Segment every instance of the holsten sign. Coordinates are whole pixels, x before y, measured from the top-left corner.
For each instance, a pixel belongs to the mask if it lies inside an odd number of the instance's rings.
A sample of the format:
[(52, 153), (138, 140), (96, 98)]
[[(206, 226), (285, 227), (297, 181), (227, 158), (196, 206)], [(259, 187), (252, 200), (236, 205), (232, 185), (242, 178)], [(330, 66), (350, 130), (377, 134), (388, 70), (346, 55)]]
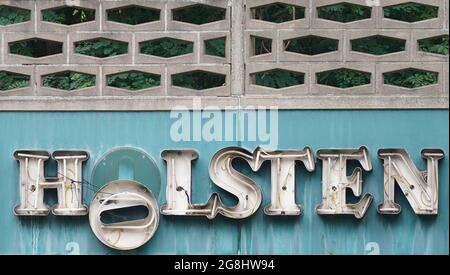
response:
[[(167, 164), (166, 204), (159, 209), (155, 195), (144, 184), (133, 180), (118, 179), (110, 182), (102, 182), (103, 186), (94, 196), (88, 211), (82, 200), (83, 176), (83, 163), (90, 157), (86, 151), (54, 151), (51, 156), (57, 163), (57, 178), (44, 178), (44, 163), (51, 157), (48, 151), (17, 151), (13, 154), (20, 164), (20, 204), (14, 208), (14, 213), (19, 216), (43, 216), (49, 214), (50, 209), (44, 202), (44, 190), (51, 188), (57, 188), (58, 202), (51, 210), (54, 215), (71, 216), (89, 215), (90, 225), (96, 236), (107, 246), (123, 250), (133, 249), (143, 245), (149, 240), (157, 229), (160, 215), (203, 216), (213, 220), (218, 214), (234, 219), (244, 219), (255, 213), (261, 205), (262, 199), (261, 189), (255, 181), (234, 169), (232, 164), (234, 159), (243, 159), (256, 173), (265, 161), (271, 162), (271, 203), (264, 208), (265, 215), (300, 215), (303, 207), (295, 202), (295, 188), (296, 184), (295, 165), (302, 162), (308, 172), (315, 171), (315, 157), (311, 149), (268, 151), (258, 148), (251, 152), (239, 147), (230, 147), (219, 150), (212, 158), (209, 167), (210, 178), (217, 186), (237, 197), (237, 204), (230, 207), (222, 203), (220, 195), (215, 192), (205, 204), (194, 204), (191, 200), (191, 163), (199, 157), (195, 150), (165, 150), (161, 155)], [(359, 219), (363, 218), (373, 199), (371, 194), (362, 194), (363, 171), (372, 171), (372, 164), (367, 147), (363, 147), (356, 149), (324, 149), (317, 151), (317, 157), (322, 163), (322, 202), (316, 209), (318, 215), (352, 215)], [(384, 190), (384, 202), (377, 207), (379, 214), (400, 214), (401, 208), (394, 200), (394, 188), (396, 182), (414, 211), (417, 215), (438, 215), (438, 161), (444, 157), (444, 152), (439, 149), (423, 149), (422, 156), (427, 162), (427, 171), (420, 172), (404, 149), (379, 149), (378, 156), (383, 161), (384, 181), (380, 185)], [(354, 204), (347, 203), (346, 196), (347, 187), (361, 200)], [(349, 161), (356, 161), (360, 164), (349, 177), (346, 171)], [(129, 219), (117, 220), (117, 213), (128, 213)], [(145, 213), (139, 217), (132, 218), (133, 214), (144, 209)], [(107, 155), (100, 159), (107, 159)], [(158, 170), (156, 165), (152, 169)]]

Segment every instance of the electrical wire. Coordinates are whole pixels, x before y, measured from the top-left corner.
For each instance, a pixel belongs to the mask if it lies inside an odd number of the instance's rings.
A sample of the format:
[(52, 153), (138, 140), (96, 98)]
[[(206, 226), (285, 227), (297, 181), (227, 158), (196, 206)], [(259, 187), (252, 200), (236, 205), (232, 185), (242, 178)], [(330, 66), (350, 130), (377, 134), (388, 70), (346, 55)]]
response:
[(94, 192), (104, 194), (113, 195), (115, 194), (111, 193), (100, 191), (100, 188), (92, 184), (87, 180), (83, 179), (81, 181), (77, 181), (59, 172), (56, 172), (60, 175), (65, 177), (71, 181), (71, 183), (78, 183), (84, 185), (89, 190)]

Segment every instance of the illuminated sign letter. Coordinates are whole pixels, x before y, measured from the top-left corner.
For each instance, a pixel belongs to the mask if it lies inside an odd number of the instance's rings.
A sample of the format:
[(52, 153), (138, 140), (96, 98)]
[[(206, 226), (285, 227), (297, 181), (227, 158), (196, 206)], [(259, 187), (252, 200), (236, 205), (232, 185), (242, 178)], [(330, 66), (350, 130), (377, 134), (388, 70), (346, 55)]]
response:
[(212, 220), (219, 213), (230, 218), (241, 219), (251, 216), (260, 206), (262, 199), (261, 191), (254, 181), (234, 169), (231, 164), (233, 159), (237, 158), (241, 158), (247, 161), (251, 167), (253, 171), (257, 171), (262, 163), (255, 163), (253, 155), (245, 150), (237, 147), (230, 147), (218, 151), (211, 160), (209, 171), (210, 177), (215, 184), (234, 195), (238, 198), (238, 203), (232, 207), (227, 207), (222, 203), (218, 194), (213, 194), (206, 204), (193, 204), (191, 201), (191, 162), (199, 156), (195, 151), (189, 150), (170, 150), (162, 152), (162, 157), (167, 163), (167, 174), (168, 184), (166, 194), (167, 204), (162, 207), (161, 213), (165, 215), (186, 215), (205, 216)]
[(322, 184), (322, 203), (316, 208), (317, 214), (322, 215), (347, 214), (353, 214), (356, 218), (361, 219), (365, 214), (369, 206), (373, 199), (373, 195), (365, 194), (359, 202), (355, 204), (348, 204), (346, 201), (346, 189), (350, 188), (355, 196), (360, 196), (362, 192), (362, 170), (359, 166), (355, 169), (350, 177), (347, 176), (347, 160), (357, 160), (365, 171), (372, 171), (372, 166), (367, 147), (362, 147), (358, 149), (345, 149), (341, 150), (335, 149), (330, 149), (320, 150), (317, 152), (318, 158), (322, 160), (323, 165)]
[(264, 209), (265, 214), (270, 215), (300, 215), (303, 211), (302, 206), (295, 204), (295, 187), (296, 183), (295, 176), (295, 165), (296, 161), (302, 161), (309, 172), (315, 171), (315, 163), (313, 154), (310, 148), (306, 147), (304, 150), (298, 151), (291, 150), (266, 152), (260, 149), (261, 153), (259, 157), (263, 159), (267, 159), (271, 160), (271, 204)]
[(208, 204), (204, 205), (198, 204), (194, 205), (191, 200), (191, 185), (192, 179), (191, 172), (192, 170), (191, 165), (192, 161), (198, 159), (198, 153), (193, 150), (167, 150), (162, 152), (161, 156), (167, 162), (167, 176), (166, 199), (166, 205), (163, 205), (160, 212), (165, 215), (183, 215), (206, 216), (213, 219), (215, 215), (211, 212), (211, 208)]
[(427, 172), (421, 172), (419, 171), (405, 150), (401, 149), (379, 149), (378, 156), (384, 161), (384, 203), (378, 206), (378, 212), (381, 214), (398, 214), (402, 211), (399, 204), (395, 203), (394, 198), (394, 190), (396, 181), (416, 214), (423, 215), (436, 215), (438, 212), (438, 161), (445, 156), (443, 151), (439, 149), (424, 149), (421, 153), (423, 158), (427, 159)]
[(87, 207), (82, 203), (82, 186), (83, 182), (82, 173), (82, 165), (89, 157), (88, 153), (84, 151), (56, 151), (52, 154), (52, 158), (57, 161), (57, 177), (53, 178), (44, 178), (44, 162), (50, 158), (49, 152), (45, 151), (16, 151), (14, 154), (15, 159), (19, 161), (20, 169), (20, 204), (13, 209), (15, 214), (21, 216), (44, 216), (49, 214), (50, 209), (44, 202), (44, 189), (56, 188), (58, 196), (58, 204), (52, 208), (53, 215), (72, 216), (86, 215), (88, 211)]
[(170, 150), (162, 152), (162, 158), (167, 162), (167, 177), (168, 181), (166, 193), (167, 204), (162, 207), (161, 213), (165, 215), (185, 215), (206, 216), (212, 220), (219, 213), (230, 218), (241, 219), (249, 216), (256, 212), (260, 205), (262, 200), (261, 190), (253, 180), (235, 170), (232, 165), (233, 160), (237, 158), (244, 159), (256, 173), (264, 161), (271, 160), (272, 180), (271, 204), (265, 208), (266, 215), (299, 215), (303, 212), (301, 206), (295, 203), (295, 161), (302, 161), (308, 171), (313, 171), (315, 167), (314, 158), (311, 149), (307, 147), (303, 150), (275, 151), (266, 151), (259, 147), (252, 153), (238, 147), (230, 147), (218, 151), (212, 158), (209, 169), (210, 178), (215, 184), (238, 198), (238, 203), (232, 207), (227, 207), (222, 203), (218, 194), (213, 194), (206, 204), (193, 204), (191, 200), (191, 190), (192, 180), (191, 175), (192, 161), (198, 158), (197, 152), (190, 150)]
[(220, 200), (217, 206), (217, 211), (221, 214), (227, 217), (239, 219), (242, 219), (250, 216), (257, 211), (262, 201), (262, 194), (258, 185), (250, 178), (235, 170), (232, 165), (234, 159), (240, 158), (246, 161), (254, 172), (258, 171), (264, 161), (264, 160), (257, 157), (260, 152), (258, 147), (253, 154), (242, 148), (238, 147), (229, 147), (218, 151), (211, 160), (209, 168), (209, 174), (211, 179), (216, 185), (229, 192), (238, 198), (238, 203), (232, 207), (228, 207), (222, 204)]

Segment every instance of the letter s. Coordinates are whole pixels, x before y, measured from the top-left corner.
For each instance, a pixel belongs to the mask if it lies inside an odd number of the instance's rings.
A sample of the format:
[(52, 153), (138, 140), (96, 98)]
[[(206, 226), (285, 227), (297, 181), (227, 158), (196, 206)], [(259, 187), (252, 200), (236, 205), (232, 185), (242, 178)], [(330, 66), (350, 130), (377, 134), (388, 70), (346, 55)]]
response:
[(232, 161), (236, 158), (242, 158), (249, 164), (253, 171), (258, 171), (263, 161), (255, 155), (240, 147), (229, 147), (218, 151), (213, 157), (210, 163), (209, 170), (210, 178), (216, 185), (232, 194), (238, 198), (238, 203), (232, 207), (226, 207), (219, 199), (216, 212), (213, 208), (213, 212), (219, 213), (229, 218), (242, 219), (250, 216), (257, 211), (262, 201), (262, 195), (261, 190), (257, 184), (250, 178), (235, 170), (232, 166)]

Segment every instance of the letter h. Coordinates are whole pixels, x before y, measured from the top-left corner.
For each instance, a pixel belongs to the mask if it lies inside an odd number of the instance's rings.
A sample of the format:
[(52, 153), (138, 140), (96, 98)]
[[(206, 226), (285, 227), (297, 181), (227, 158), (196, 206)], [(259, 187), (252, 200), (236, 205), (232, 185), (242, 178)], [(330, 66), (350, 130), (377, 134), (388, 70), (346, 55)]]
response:
[(85, 215), (89, 212), (82, 200), (82, 188), (83, 182), (82, 173), (82, 169), (83, 162), (89, 158), (89, 154), (84, 151), (55, 151), (51, 156), (57, 163), (57, 176), (53, 178), (45, 178), (44, 171), (44, 164), (50, 157), (49, 151), (22, 151), (14, 152), (15, 159), (19, 162), (20, 170), (20, 204), (14, 208), (15, 215), (22, 216), (45, 216), (49, 214), (50, 208), (44, 202), (44, 189), (57, 188), (58, 203), (52, 209), (53, 215), (70, 216), (78, 216)]

